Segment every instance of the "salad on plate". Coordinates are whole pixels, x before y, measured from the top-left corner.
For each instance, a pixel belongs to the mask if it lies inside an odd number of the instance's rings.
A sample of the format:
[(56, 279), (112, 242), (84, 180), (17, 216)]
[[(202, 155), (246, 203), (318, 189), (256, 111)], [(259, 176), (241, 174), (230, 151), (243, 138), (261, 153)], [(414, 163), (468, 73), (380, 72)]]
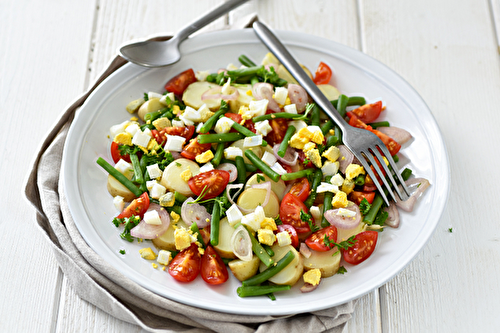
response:
[[(112, 164), (100, 157), (96, 162), (108, 172), (107, 188), (119, 213), (112, 221), (119, 230), (122, 239), (129, 242), (151, 240), (152, 246), (143, 246), (138, 255), (152, 262), (153, 267), (165, 270), (176, 281), (188, 283), (200, 276), (208, 285), (224, 284), (232, 275), (242, 283), (237, 292), (240, 297), (267, 295), (274, 300), (274, 293), (290, 289), (294, 284), (301, 283), (301, 291), (310, 292), (320, 285), (321, 279), (345, 273), (350, 265), (357, 265), (368, 259), (377, 247), (378, 234), (387, 226), (397, 228), (400, 222), (398, 210), (412, 211), (416, 201), (430, 184), (426, 179), (412, 177), (411, 169), (405, 168), (401, 174), (413, 193), (408, 200), (393, 202), (387, 207), (373, 182), (353, 155), (342, 143), (341, 131), (309, 97), (305, 91), (271, 53), (267, 54), (259, 66), (245, 56), (240, 56), (241, 67), (230, 65), (213, 73), (188, 69), (168, 80), (163, 93), (151, 92), (125, 106), (133, 117), (110, 127)], [(331, 84), (333, 73), (329, 65), (321, 61), (314, 74), (302, 67), (350, 125), (371, 131), (383, 141), (396, 162), (401, 148), (411, 140), (411, 134), (378, 118), (386, 111), (382, 101), (367, 102), (363, 96), (345, 96)]]

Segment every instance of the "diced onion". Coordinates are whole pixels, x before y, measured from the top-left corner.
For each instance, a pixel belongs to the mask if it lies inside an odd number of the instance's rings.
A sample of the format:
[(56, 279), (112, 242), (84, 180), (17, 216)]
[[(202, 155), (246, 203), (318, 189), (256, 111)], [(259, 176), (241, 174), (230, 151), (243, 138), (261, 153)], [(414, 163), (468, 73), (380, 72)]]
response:
[(207, 211), (205, 207), (196, 203), (191, 203), (195, 200), (190, 197), (186, 200), (185, 200), (181, 208), (181, 216), (184, 222), (190, 227), (194, 221), (199, 228), (203, 228), (210, 224), (211, 219), (211, 215)]
[(155, 203), (151, 203), (148, 209), (148, 211), (154, 210), (158, 212), (160, 219), (162, 223), (159, 225), (152, 225), (147, 223), (143, 220), (135, 227), (130, 230), (130, 234), (134, 237), (144, 239), (154, 239), (162, 235), (169, 228), (170, 222), (170, 216), (167, 210), (163, 207)]

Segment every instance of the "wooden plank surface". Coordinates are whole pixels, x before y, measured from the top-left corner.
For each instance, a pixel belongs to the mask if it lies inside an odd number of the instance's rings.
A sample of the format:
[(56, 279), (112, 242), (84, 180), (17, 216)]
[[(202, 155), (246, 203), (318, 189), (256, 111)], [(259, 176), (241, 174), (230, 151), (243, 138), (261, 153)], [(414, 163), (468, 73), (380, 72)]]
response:
[[(442, 131), (449, 153), (452, 182), (448, 205), (433, 237), (413, 262), (397, 276), (379, 289), (361, 298), (345, 332), (439, 332), (494, 331), (500, 324), (496, 311), (500, 306), (500, 289), (495, 281), (499, 274), (500, 230), (492, 184), (497, 176), (495, 165), (500, 165), (499, 154), (486, 155), (497, 139), (496, 129), (499, 118), (497, 107), (500, 103), (499, 32), (500, 2), (496, 0), (474, 1), (428, 0), (408, 2), (392, 0), (369, 1), (361, 0), (320, 1), (253, 0), (226, 18), (219, 19), (204, 30), (217, 29), (252, 12), (257, 12), (261, 20), (276, 29), (304, 32), (330, 39), (363, 51), (394, 69), (420, 93), (431, 109)], [(4, 232), (0, 233), (0, 311), (4, 314), (0, 320), (0, 331), (35, 332), (143, 332), (141, 328), (116, 319), (78, 298), (58, 268), (51, 251), (40, 231), (34, 227), (33, 212), (23, 199), (21, 185), (40, 142), (59, 114), (70, 101), (88, 87), (116, 53), (117, 48), (126, 41), (164, 32), (174, 32), (223, 0), (175, 1), (106, 0), (39, 3), (21, 0), (0, 2), (0, 42), (4, 46), (0, 54), (0, 111), (3, 117), (0, 132), (6, 134), (0, 146), (1, 160), (0, 169), (5, 185), (0, 188), (2, 207), (9, 207), (6, 218), (0, 220)]]

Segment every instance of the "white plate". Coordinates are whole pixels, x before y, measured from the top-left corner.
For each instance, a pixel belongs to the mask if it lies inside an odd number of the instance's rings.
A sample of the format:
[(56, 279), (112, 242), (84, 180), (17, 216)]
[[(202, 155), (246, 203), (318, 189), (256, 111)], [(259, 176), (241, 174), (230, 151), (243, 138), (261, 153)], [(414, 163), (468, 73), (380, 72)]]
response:
[[(236, 289), (240, 284), (232, 275), (228, 283), (221, 286), (209, 286), (199, 277), (192, 283), (184, 284), (174, 281), (167, 272), (152, 268), (151, 262), (140, 258), (138, 250), (152, 243), (130, 243), (120, 239), (119, 230), (110, 222), (117, 212), (106, 189), (107, 174), (95, 163), (98, 156), (112, 161), (109, 150), (109, 127), (130, 118), (124, 106), (148, 91), (163, 92), (163, 86), (169, 78), (188, 68), (196, 70), (216, 70), (230, 63), (238, 64), (238, 56), (244, 54), (258, 61), (268, 52), (250, 29), (209, 33), (185, 41), (181, 46), (182, 60), (171, 67), (147, 70), (128, 63), (104, 81), (88, 99), (79, 112), (69, 132), (64, 153), (64, 178), (70, 210), (84, 239), (102, 258), (128, 278), (157, 294), (188, 305), (228, 313), (256, 315), (281, 315), (306, 312), (331, 307), (359, 297), (384, 284), (404, 268), (424, 246), (434, 231), (446, 204), (449, 188), (449, 168), (446, 150), (438, 127), (429, 109), (419, 95), (399, 76), (384, 65), (362, 53), (331, 41), (309, 35), (293, 32), (277, 31), (278, 35), (299, 62), (314, 71), (320, 61), (328, 63), (333, 69), (336, 85), (342, 93), (349, 95), (361, 94), (369, 100), (382, 99), (387, 106), (384, 117), (393, 125), (409, 130), (415, 139), (401, 151), (401, 162), (411, 160), (407, 165), (400, 164), (401, 169), (408, 165), (416, 175), (429, 179), (432, 185), (421, 199), (413, 213), (402, 213), (400, 229), (387, 228), (380, 234), (377, 248), (369, 260), (357, 266), (345, 265), (349, 273), (324, 279), (318, 289), (311, 293), (301, 294), (296, 285), (291, 291), (277, 294), (277, 301), (272, 301), (266, 297), (240, 298), (236, 295)], [(119, 253), (120, 248), (126, 250), (125, 256)]]

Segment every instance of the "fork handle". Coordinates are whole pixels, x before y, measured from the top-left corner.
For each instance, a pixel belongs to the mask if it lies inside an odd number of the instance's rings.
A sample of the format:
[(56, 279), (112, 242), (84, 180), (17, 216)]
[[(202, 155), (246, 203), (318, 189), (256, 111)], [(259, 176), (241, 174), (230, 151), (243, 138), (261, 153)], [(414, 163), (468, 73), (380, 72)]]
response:
[(259, 38), (277, 58), (307, 92), (311, 97), (324, 111), (329, 117), (335, 121), (342, 131), (345, 129), (346, 123), (335, 109), (330, 102), (314, 83), (284, 46), (269, 28), (259, 21), (253, 23), (253, 28), (256, 34)]

